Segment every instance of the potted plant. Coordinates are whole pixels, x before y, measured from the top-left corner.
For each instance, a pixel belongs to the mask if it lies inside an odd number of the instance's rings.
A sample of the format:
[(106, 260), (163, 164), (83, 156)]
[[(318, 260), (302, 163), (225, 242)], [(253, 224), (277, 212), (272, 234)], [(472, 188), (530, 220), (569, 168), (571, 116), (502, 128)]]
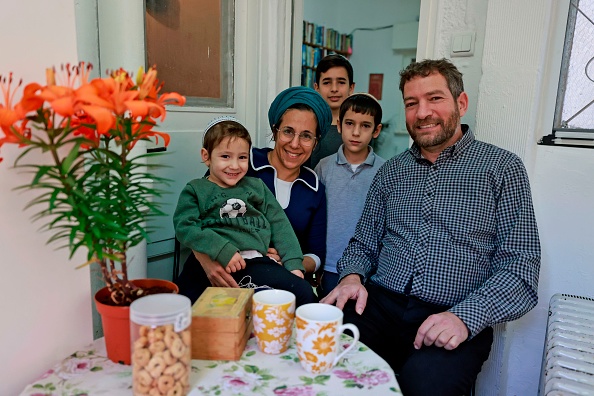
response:
[[(87, 249), (87, 262), (78, 267), (97, 262), (106, 285), (103, 295), (108, 296), (108, 303), (118, 306), (128, 306), (135, 299), (146, 294), (146, 289), (128, 279), (126, 252), (147, 238), (146, 218), (163, 214), (154, 198), (162, 196), (163, 190), (152, 185), (149, 181), (159, 184), (166, 181), (153, 173), (156, 165), (147, 163), (147, 158), (161, 153), (138, 153), (133, 149), (139, 141), (162, 139), (166, 146), (169, 142), (169, 135), (155, 130), (157, 119), (164, 121), (166, 114), (166, 105), (183, 105), (186, 98), (176, 93), (159, 93), (163, 85), (157, 79), (157, 70), (151, 67), (146, 73), (140, 68), (134, 80), (130, 73), (122, 69), (114, 71), (107, 77), (89, 80), (91, 65), (63, 65), (60, 74), (49, 68), (46, 73), (47, 85), (31, 83), (25, 86), (19, 102), (13, 103), (22, 82), (13, 85), (12, 74), (0, 78), (3, 99), (0, 103), (0, 147), (9, 144), (17, 145), (22, 149), (13, 166), (30, 174), (30, 181), (18, 188), (39, 192), (37, 196), (26, 206), (38, 208), (33, 220), (45, 220), (42, 228), (51, 233), (48, 243), (62, 242), (61, 247), (68, 247), (71, 257), (80, 248)], [(28, 161), (28, 153), (45, 153), (40, 163)]]

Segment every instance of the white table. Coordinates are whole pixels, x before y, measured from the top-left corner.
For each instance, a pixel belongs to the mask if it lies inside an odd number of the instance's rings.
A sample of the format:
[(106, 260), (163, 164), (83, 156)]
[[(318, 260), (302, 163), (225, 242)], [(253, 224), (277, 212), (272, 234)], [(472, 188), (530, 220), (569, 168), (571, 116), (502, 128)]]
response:
[[(189, 395), (289, 395), (293, 396), (320, 395), (360, 395), (372, 393), (378, 395), (401, 395), (394, 373), (385, 361), (360, 342), (331, 372), (320, 375), (311, 375), (302, 368), (299, 362), (293, 339), (289, 348), (285, 353), (277, 355), (266, 355), (258, 349), (255, 338), (250, 338), (240, 361), (223, 361), (193, 360), (190, 378), (191, 390)], [(86, 347), (74, 353), (57, 364), (40, 378), (25, 388), (21, 395), (31, 396), (52, 395), (106, 395), (115, 396), (132, 394), (132, 367), (111, 362), (106, 356), (104, 339), (100, 338)], [(343, 335), (342, 347), (352, 340), (349, 336)]]

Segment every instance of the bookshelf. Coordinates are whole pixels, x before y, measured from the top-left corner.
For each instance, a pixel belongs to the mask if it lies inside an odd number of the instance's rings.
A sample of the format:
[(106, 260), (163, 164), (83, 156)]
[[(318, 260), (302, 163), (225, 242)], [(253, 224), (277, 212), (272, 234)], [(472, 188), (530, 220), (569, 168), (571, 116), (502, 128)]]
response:
[(343, 34), (333, 29), (303, 20), (302, 66), (301, 85), (313, 88), (315, 80), (315, 67), (320, 60), (325, 56), (332, 53), (337, 53), (349, 58), (352, 53), (353, 35)]

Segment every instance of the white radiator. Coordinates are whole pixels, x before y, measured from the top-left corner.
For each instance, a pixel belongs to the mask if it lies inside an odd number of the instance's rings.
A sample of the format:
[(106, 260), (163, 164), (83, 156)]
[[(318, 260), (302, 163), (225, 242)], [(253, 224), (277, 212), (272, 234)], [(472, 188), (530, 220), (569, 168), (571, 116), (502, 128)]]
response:
[(551, 298), (549, 306), (549, 313), (542, 366), (542, 372), (539, 390), (539, 394), (548, 396), (569, 395), (594, 395), (594, 299), (566, 294), (555, 294)]

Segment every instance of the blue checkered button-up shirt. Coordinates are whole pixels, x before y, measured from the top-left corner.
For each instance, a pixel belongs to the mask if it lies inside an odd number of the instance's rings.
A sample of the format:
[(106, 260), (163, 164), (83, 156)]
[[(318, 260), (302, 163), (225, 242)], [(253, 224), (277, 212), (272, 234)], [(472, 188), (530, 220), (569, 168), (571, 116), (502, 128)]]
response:
[(471, 338), (489, 325), (519, 318), (536, 305), (540, 257), (540, 245), (527, 174), (520, 158), (509, 152), (489, 144), (477, 141), (468, 126), (463, 125), (463, 137), (454, 145), (443, 151), (434, 164), (422, 158), (417, 146), (387, 161), (377, 174), (370, 188), (362, 215), (355, 233), (338, 264), (340, 277), (355, 273), (383, 287), (398, 293), (409, 294), (431, 303), (448, 306), (469, 328)]

